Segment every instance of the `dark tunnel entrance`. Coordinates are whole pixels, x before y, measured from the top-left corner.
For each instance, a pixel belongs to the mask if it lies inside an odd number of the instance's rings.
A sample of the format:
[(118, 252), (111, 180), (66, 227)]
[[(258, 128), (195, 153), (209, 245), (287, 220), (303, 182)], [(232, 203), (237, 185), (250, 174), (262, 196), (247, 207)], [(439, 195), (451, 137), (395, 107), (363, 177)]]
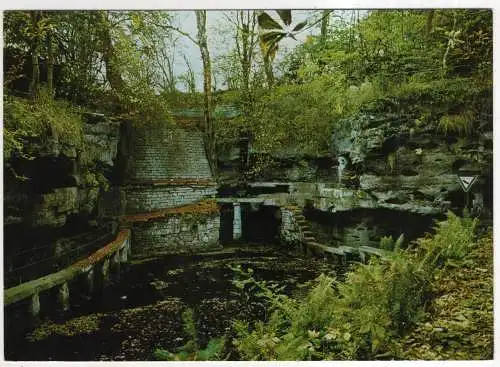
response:
[(245, 205), (242, 205), (242, 240), (246, 242), (275, 243), (279, 242), (279, 230), (280, 226), (279, 207), (275, 206), (260, 205), (256, 206), (249, 204)]

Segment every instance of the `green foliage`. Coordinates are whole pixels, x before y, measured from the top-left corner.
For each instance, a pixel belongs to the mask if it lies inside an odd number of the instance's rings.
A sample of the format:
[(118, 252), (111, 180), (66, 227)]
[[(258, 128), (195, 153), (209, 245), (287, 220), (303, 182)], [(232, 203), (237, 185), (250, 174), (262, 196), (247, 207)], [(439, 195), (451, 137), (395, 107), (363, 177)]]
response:
[[(246, 276), (245, 284), (259, 285), (260, 295), (266, 298), (270, 304), (271, 314), (267, 323), (259, 321), (252, 325), (242, 321), (234, 321), (234, 327), (237, 337), (232, 341), (243, 358), (250, 360), (302, 360), (312, 358), (315, 352), (315, 348), (311, 342), (318, 343), (318, 333), (314, 331), (326, 327), (330, 321), (333, 308), (334, 295), (332, 285), (333, 279), (324, 275), (316, 279), (314, 287), (303, 302), (297, 302), (269, 286), (264, 282), (258, 282), (253, 279), (251, 271)], [(239, 275), (246, 274), (240, 270)]]
[(367, 265), (359, 265), (349, 273), (344, 283), (336, 282), (337, 292), (333, 288), (334, 279), (323, 275), (316, 279), (315, 284), (305, 299), (294, 301), (283, 295), (281, 304), (272, 302), (275, 306), (273, 313), (266, 324), (260, 321), (251, 328), (247, 323), (239, 321), (234, 324), (237, 336), (233, 343), (244, 358), (254, 360), (357, 359), (373, 358), (381, 353), (385, 353), (393, 347), (391, 339), (416, 321), (420, 315), (427, 279), (425, 274), (403, 254), (399, 254), (389, 261), (385, 262), (374, 260)]
[(307, 154), (314, 155), (323, 154), (328, 151), (329, 138), (333, 121), (339, 114), (331, 107), (335, 105), (334, 94), (328, 92), (334, 89), (335, 85), (323, 80), (319, 80), (306, 85), (282, 86), (276, 88), (259, 98), (256, 105), (256, 119), (259, 123), (248, 126), (254, 137), (255, 149), (262, 152), (275, 153), (282, 152), (286, 154)]
[(294, 34), (303, 29), (307, 23), (306, 21), (298, 23), (294, 26), (291, 32), (285, 29), (285, 26), (290, 26), (292, 22), (292, 14), (291, 10), (275, 10), (284, 26), (279, 23), (270, 16), (267, 12), (263, 11), (258, 15), (258, 21), (260, 32), (260, 39), (261, 47), (266, 56), (272, 61), (274, 58), (278, 49), (279, 42), (286, 37), (290, 37), (295, 38)]
[(104, 191), (109, 191), (110, 187), (110, 183), (108, 179), (100, 172), (95, 172), (95, 167), (92, 167), (92, 169), (89, 169), (87, 165), (87, 169), (83, 172), (82, 177), (83, 175), (83, 182), (86, 187), (97, 187), (103, 190)]
[(27, 142), (37, 138), (43, 143), (50, 139), (55, 139), (62, 145), (74, 146), (78, 148), (82, 147), (82, 118), (79, 110), (67, 102), (63, 101), (53, 101), (46, 91), (42, 90), (34, 101), (30, 101), (7, 95), (4, 96), (4, 159), (8, 159), (12, 153), (17, 152), (22, 154)]
[[(278, 86), (266, 93), (254, 94), (250, 120), (254, 122), (251, 126), (243, 119), (234, 122), (228, 130), (221, 132), (221, 136), (226, 139), (240, 129), (253, 132), (255, 149), (274, 154), (300, 153), (316, 155), (327, 152), (329, 134), (337, 128), (336, 121), (360, 113), (386, 112), (411, 115), (422, 122), (433, 124), (436, 129), (446, 132), (466, 133), (471, 130), (473, 116), (483, 109), (481, 99), (491, 98), (491, 65), (488, 61), (491, 49), (491, 13), (487, 11), (455, 11), (445, 10), (433, 11), (433, 19), (429, 11), (399, 10), (370, 11), (368, 16), (353, 25), (337, 24), (328, 34), (328, 38), (312, 37), (289, 53), (280, 66), (283, 74)], [(441, 60), (447, 48), (445, 32), (450, 32), (459, 19), (462, 23), (461, 33), (464, 43), (457, 42), (448, 58), (447, 70), (443, 79)], [(470, 54), (486, 56), (484, 64), (477, 59), (472, 63), (465, 56)], [(276, 28), (273, 22), (265, 26)], [(432, 24), (429, 31), (429, 18)]]
[[(247, 108), (243, 117), (218, 125), (218, 136), (222, 145), (235, 140), (240, 131), (250, 131), (254, 137), (253, 146), (257, 152), (279, 155), (298, 154), (319, 155), (328, 153), (329, 135), (340, 127), (337, 122), (348, 117), (369, 113), (397, 113), (419, 121), (421, 129), (429, 125), (442, 132), (469, 133), (473, 128), (472, 121), (485, 110), (484, 101), (491, 101), (491, 66), (490, 62), (480, 63), (478, 58), (472, 63), (463, 58), (464, 54), (484, 55), (489, 60), (491, 12), (458, 11), (440, 10), (433, 13), (431, 32), (428, 28), (430, 12), (409, 10), (371, 11), (354, 25), (339, 23), (329, 32), (326, 38), (312, 37), (289, 53), (279, 67), (283, 75), (275, 87), (267, 91), (256, 91), (231, 101)], [(453, 28), (453, 16), (463, 21), (462, 38), (468, 38), (468, 46), (459, 42), (448, 56), (447, 70), (443, 78), (441, 60), (447, 48), (445, 32)]]
[(201, 349), (198, 340), (196, 327), (194, 319), (194, 313), (192, 309), (188, 308), (181, 315), (184, 330), (189, 339), (187, 343), (179, 348), (173, 353), (160, 348), (157, 348), (154, 352), (154, 356), (157, 360), (170, 361), (208, 361), (221, 359), (220, 355), (225, 343), (225, 338), (223, 337), (211, 339), (205, 348)]
[(419, 269), (418, 264), (407, 252), (397, 251), (387, 260), (372, 258), (368, 264), (360, 264), (347, 274), (346, 282), (338, 284), (340, 300), (336, 313), (347, 323), (354, 342), (357, 347), (357, 358), (374, 358), (379, 354), (392, 353), (392, 339), (406, 330), (417, 321), (422, 314), (422, 309), (424, 298), (430, 279), (429, 274)]
[(475, 116), (472, 111), (466, 111), (462, 113), (450, 115), (451, 114), (446, 114), (441, 117), (438, 128), (441, 131), (446, 134), (450, 133), (456, 133), (462, 135), (470, 135), (473, 131), (473, 127)]
[(402, 245), (404, 241), (404, 234), (401, 234), (395, 242), (392, 236), (384, 236), (380, 239), (379, 248), (390, 251), (394, 251), (396, 252), (400, 250)]
[(394, 251), (383, 258), (372, 257), (368, 264), (357, 264), (347, 274), (344, 282), (340, 282), (324, 275), (316, 279), (306, 298), (292, 299), (275, 291), (264, 282), (253, 280), (253, 272), (245, 272), (240, 268), (235, 270), (240, 278), (235, 284), (241, 290), (254, 287), (258, 289), (261, 296), (268, 300), (272, 312), (266, 322), (258, 321), (253, 325), (243, 321), (234, 322), (235, 338), (232, 342), (244, 360), (293, 360), (382, 359), (393, 358), (402, 354), (400, 339), (408, 330), (422, 319), (434, 276), (439, 264), (434, 257), (453, 259), (463, 257), (472, 244), (475, 220), (468, 218), (460, 218), (449, 212), (447, 221), (439, 224), (435, 235), (418, 241), (418, 249), (401, 250), (403, 235), (396, 242), (390, 237), (381, 238), (381, 246)]
[(428, 236), (423, 238), (418, 241), (420, 251), (424, 252), (422, 263), (423, 266), (439, 267), (448, 264), (452, 264), (457, 260), (464, 258), (470, 250), (473, 243), (475, 229), (478, 222), (478, 218), (471, 218), (467, 216), (461, 218), (448, 210), (446, 221), (438, 222), (435, 229), (436, 233), (432, 237)]

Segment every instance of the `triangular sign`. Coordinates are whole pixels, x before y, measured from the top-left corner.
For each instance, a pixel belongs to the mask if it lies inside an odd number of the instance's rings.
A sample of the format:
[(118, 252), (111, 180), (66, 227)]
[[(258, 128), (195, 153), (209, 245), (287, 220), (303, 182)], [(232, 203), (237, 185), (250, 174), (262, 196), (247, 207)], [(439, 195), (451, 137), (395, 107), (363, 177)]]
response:
[(462, 175), (464, 176), (459, 175), (458, 177), (461, 185), (464, 191), (467, 192), (469, 191), (472, 186), (475, 182), (478, 176), (472, 175)]

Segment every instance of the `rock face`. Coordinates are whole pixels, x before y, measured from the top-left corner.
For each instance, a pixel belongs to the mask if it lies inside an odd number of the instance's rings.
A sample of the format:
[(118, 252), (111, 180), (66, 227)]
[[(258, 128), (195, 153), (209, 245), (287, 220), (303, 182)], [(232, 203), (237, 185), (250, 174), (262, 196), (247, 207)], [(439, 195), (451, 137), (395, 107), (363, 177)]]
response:
[(6, 218), (5, 224), (14, 223), (23, 223), (28, 226), (35, 227), (51, 227), (56, 228), (64, 226), (70, 216), (81, 214), (91, 219), (97, 215), (98, 186), (96, 182), (85, 182), (86, 166), (93, 165), (98, 168), (98, 173), (107, 175), (113, 168), (117, 152), (117, 145), (119, 138), (119, 124), (106, 121), (95, 124), (84, 124), (83, 129), (84, 133), (85, 157), (78, 157), (75, 146), (71, 146), (59, 144), (57, 137), (51, 137), (45, 145), (36, 140), (27, 148), (35, 158), (28, 160), (18, 157), (6, 162), (5, 172), (6, 188), (4, 194)]
[[(438, 130), (436, 121), (422, 122), (404, 113), (375, 112), (371, 114), (361, 114), (336, 122), (332, 132), (329, 156), (321, 157), (289, 156), (271, 157), (255, 152), (251, 154), (250, 163), (263, 159), (272, 163), (260, 171), (251, 166), (249, 172), (258, 172), (249, 178), (249, 182), (271, 182), (289, 185), (288, 193), (267, 190), (256, 195), (277, 199), (281, 205), (294, 204), (304, 206), (308, 203), (318, 209), (331, 212), (349, 211), (358, 208), (372, 208), (390, 209), (425, 215), (441, 215), (449, 209), (460, 211), (464, 208), (465, 196), (456, 173), (465, 170), (473, 170), (478, 177), (470, 192), (469, 208), (474, 201), (476, 208), (484, 207), (484, 215), (492, 212), (492, 161), (493, 157), (492, 116), (485, 112), (475, 124), (478, 128), (470, 134), (464, 135), (451, 132), (445, 133)], [(227, 172), (223, 170), (221, 179), (229, 181), (231, 168), (224, 159), (236, 162), (238, 150), (234, 144), (231, 153), (222, 157), (222, 166), (227, 168)], [(251, 185), (244, 189), (233, 190), (238, 195), (253, 195)]]
[[(21, 265), (39, 262), (46, 258), (52, 258), (55, 267), (60, 258), (72, 259), (75, 254), (73, 246), (58, 246), (58, 240), (78, 236), (84, 233), (94, 233), (93, 240), (103, 235), (103, 231), (110, 231), (110, 223), (99, 221), (98, 202), (100, 189), (96, 180), (89, 180), (89, 167), (94, 167), (94, 172), (90, 177), (96, 174), (109, 177), (114, 168), (120, 131), (120, 124), (105, 119), (96, 123), (83, 123), (84, 149), (79, 151), (75, 145), (63, 144), (55, 134), (44, 140), (31, 140), (24, 149), (32, 158), (28, 159), (19, 155), (4, 161), (4, 227), (5, 239), (4, 243), (5, 267), (15, 269)], [(50, 271), (50, 262), (42, 265)], [(29, 278), (37, 275), (35, 269)], [(18, 279), (30, 280), (25, 277)]]
[(491, 189), (492, 145), (491, 136), (488, 132), (465, 137), (446, 135), (437, 131), (435, 127), (427, 125), (415, 127), (416, 123), (394, 115), (381, 115), (377, 116), (361, 115), (354, 119), (341, 121), (337, 124), (345, 128), (336, 129), (332, 136), (332, 150), (335, 155), (347, 158), (349, 162), (346, 180), (342, 180), (344, 188), (360, 190), (367, 196), (375, 207), (390, 208), (424, 214), (434, 214), (443, 212), (449, 208), (458, 208), (463, 206), (464, 196), (457, 175), (460, 169), (464, 168), (476, 170), (480, 178), (473, 188), (474, 193), (481, 193), (489, 199)]
[(434, 217), (406, 212), (380, 208), (372, 209), (358, 208), (353, 210), (336, 212), (335, 213), (316, 210), (309, 211), (305, 214), (318, 241), (335, 247), (342, 246), (358, 247), (363, 246), (379, 247), (380, 239), (385, 236), (392, 236), (395, 241), (402, 233), (406, 241), (410, 241), (418, 237), (432, 226)]

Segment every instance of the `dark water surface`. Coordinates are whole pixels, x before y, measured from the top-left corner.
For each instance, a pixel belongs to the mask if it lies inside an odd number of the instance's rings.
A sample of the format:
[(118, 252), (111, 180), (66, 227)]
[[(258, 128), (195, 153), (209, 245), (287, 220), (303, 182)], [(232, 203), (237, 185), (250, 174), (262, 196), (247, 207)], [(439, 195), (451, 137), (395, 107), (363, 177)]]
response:
[[(138, 264), (130, 265), (122, 272), (119, 282), (115, 282), (108, 286), (101, 296), (88, 300), (72, 295), (72, 309), (64, 314), (54, 312), (41, 318), (38, 328), (18, 337), (5, 333), (5, 359), (10, 360), (152, 360), (155, 347), (170, 349), (184, 345), (187, 341), (181, 322), (181, 313), (188, 307), (193, 309), (199, 337), (202, 344), (213, 337), (230, 333), (231, 320), (237, 318), (266, 319), (266, 308), (256, 299), (247, 299), (237, 292), (231, 281), (236, 275), (227, 265), (253, 268), (255, 279), (271, 281), (285, 286), (285, 292), (291, 295), (304, 291), (299, 285), (316, 278), (321, 272), (334, 274), (343, 270), (320, 260), (303, 258), (285, 253), (275, 248), (254, 247), (227, 253), (200, 256), (171, 256)], [(30, 335), (38, 336), (38, 340), (30, 341)]]

